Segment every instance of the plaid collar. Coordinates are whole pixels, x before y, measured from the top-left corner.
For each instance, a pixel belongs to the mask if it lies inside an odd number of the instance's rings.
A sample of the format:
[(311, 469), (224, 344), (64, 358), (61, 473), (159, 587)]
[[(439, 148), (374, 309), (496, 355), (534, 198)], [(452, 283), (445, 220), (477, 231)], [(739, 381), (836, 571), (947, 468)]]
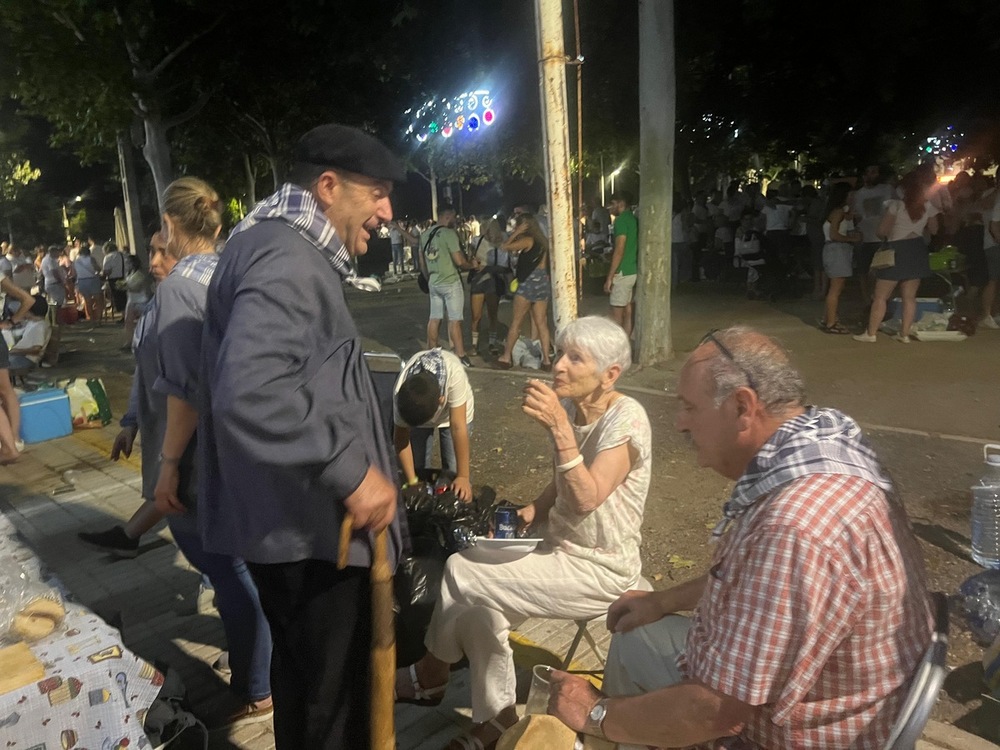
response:
[(191, 279), (204, 286), (208, 287), (220, 257), (214, 253), (199, 253), (186, 256), (179, 261), (171, 271), (171, 275), (176, 274), (183, 277)]
[(281, 220), (297, 231), (324, 255), (334, 269), (342, 278), (349, 279), (355, 276), (350, 257), (346, 247), (309, 192), (291, 183), (285, 183), (280, 190), (257, 204), (252, 210), (231, 232), (230, 238), (264, 221)]
[(894, 494), (893, 484), (882, 468), (873, 449), (854, 420), (836, 409), (808, 407), (804, 413), (785, 422), (757, 453), (735, 486), (729, 499), (723, 507), (723, 518), (712, 531), (713, 541), (722, 536), (730, 522), (739, 518), (755, 504), (789, 482), (814, 474), (833, 474), (859, 477), (876, 485), (889, 494)]

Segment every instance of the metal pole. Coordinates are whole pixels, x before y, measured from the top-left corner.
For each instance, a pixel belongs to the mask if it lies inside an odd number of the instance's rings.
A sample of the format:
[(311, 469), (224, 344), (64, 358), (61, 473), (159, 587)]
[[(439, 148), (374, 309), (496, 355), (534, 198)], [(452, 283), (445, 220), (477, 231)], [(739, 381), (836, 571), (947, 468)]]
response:
[(583, 216), (584, 195), (583, 190), (584, 160), (583, 152), (582, 117), (582, 57), (579, 8), (579, 0), (574, 0), (574, 19), (576, 62), (576, 98), (577, 120), (577, 193), (574, 208), (574, 225), (577, 231), (575, 235), (575, 246), (578, 250), (581, 260), (576, 269), (577, 277), (577, 300), (582, 300), (583, 289), (582, 284), (583, 240), (586, 231)]
[(605, 188), (605, 184), (604, 161), (602, 154), (600, 158), (601, 176), (600, 192), (601, 198), (601, 203), (602, 207), (606, 207)]
[(575, 279), (574, 220), (566, 98), (564, 30), (561, 0), (535, 0), (536, 26), (541, 85), (540, 90), (546, 183), (550, 218), (550, 258), (553, 301), (553, 314), (556, 332), (577, 317), (577, 304)]
[(127, 142), (124, 133), (119, 133), (117, 143), (128, 239), (131, 253), (136, 255), (142, 262), (144, 267), (148, 268), (148, 251), (144, 241), (140, 242), (141, 218), (139, 211), (139, 201), (135, 177), (133, 156), (131, 150), (131, 144)]

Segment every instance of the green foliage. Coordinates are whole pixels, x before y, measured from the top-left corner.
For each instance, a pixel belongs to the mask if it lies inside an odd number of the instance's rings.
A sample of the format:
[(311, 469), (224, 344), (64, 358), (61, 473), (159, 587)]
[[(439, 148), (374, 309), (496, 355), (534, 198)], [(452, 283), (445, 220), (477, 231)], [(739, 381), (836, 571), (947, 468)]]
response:
[(0, 157), (0, 203), (11, 203), (16, 201), (23, 188), (39, 178), (42, 174), (39, 169), (33, 168), (29, 160), (23, 158), (16, 152), (10, 152)]

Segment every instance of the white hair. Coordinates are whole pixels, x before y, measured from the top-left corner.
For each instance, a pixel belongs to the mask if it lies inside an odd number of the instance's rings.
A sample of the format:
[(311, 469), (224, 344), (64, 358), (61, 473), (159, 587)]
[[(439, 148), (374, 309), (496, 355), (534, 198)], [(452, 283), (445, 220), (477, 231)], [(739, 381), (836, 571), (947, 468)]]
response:
[(598, 316), (586, 316), (570, 322), (559, 331), (556, 338), (556, 345), (559, 350), (571, 346), (576, 346), (585, 351), (594, 359), (599, 372), (604, 373), (613, 365), (619, 365), (622, 375), (628, 370), (632, 359), (631, 344), (622, 327), (609, 318)]

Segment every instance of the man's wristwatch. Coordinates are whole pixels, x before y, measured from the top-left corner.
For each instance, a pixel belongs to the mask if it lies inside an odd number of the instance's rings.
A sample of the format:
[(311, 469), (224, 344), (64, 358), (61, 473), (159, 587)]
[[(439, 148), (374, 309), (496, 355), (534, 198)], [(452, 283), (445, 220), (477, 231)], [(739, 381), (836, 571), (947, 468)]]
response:
[(584, 729), (584, 733), (606, 740), (607, 738), (603, 729), (603, 723), (607, 714), (607, 704), (609, 699), (602, 697), (593, 707), (588, 714)]

